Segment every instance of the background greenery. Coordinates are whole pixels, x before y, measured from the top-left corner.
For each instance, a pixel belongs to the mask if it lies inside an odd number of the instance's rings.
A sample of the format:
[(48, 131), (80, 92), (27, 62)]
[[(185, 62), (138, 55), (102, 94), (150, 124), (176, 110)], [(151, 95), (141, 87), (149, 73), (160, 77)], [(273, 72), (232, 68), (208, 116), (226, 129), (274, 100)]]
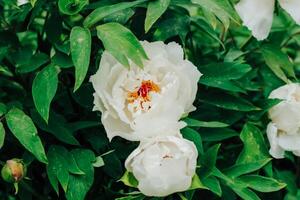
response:
[(257, 42), (246, 28), (242, 26), (239, 18), (233, 8), (235, 1), (219, 0), (141, 0), (131, 1), (109, 0), (33, 0), (19, 8), (13, 0), (0, 0), (0, 158), (2, 165), (7, 159), (22, 158), (28, 167), (27, 179), (23, 179), (19, 184), (19, 193), (14, 195), (14, 186), (0, 179), (0, 199), (19, 200), (40, 199), (94, 200), (101, 199), (162, 199), (164, 198), (148, 198), (137, 192), (134, 181), (130, 175), (125, 173), (124, 161), (129, 154), (138, 144), (118, 138), (109, 143), (100, 121), (100, 112), (92, 112), (93, 102), (93, 88), (87, 79), (96, 72), (104, 49), (109, 50), (123, 65), (128, 66), (128, 58), (140, 65), (145, 57), (137, 40), (177, 42), (183, 46), (186, 57), (194, 63), (204, 75), (199, 82), (199, 90), (195, 104), (197, 110), (184, 119), (189, 125), (182, 130), (184, 137), (191, 140), (196, 144), (199, 154), (197, 175), (200, 178), (194, 181), (193, 190), (169, 196), (164, 199), (217, 199), (231, 200), (238, 199), (255, 200), (259, 199), (286, 200), (296, 200), (300, 198), (299, 186), (300, 160), (287, 152), (286, 159), (279, 160), (271, 159), (268, 153), (269, 144), (266, 139), (265, 129), (268, 122), (267, 110), (279, 101), (266, 99), (270, 91), (290, 80), (295, 82), (299, 73), (299, 58), (300, 29), (283, 10), (277, 7), (271, 35), (264, 42)]

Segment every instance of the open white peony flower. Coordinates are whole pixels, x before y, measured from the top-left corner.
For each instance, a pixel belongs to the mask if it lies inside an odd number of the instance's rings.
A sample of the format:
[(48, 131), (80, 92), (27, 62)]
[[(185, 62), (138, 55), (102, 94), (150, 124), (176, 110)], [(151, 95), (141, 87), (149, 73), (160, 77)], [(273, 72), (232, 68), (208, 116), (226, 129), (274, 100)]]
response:
[(127, 170), (133, 173), (139, 183), (138, 186), (139, 190), (144, 194), (148, 196), (166, 196), (173, 193), (187, 190), (191, 185), (193, 177), (195, 173), (198, 153), (194, 143), (182, 138), (173, 136), (166, 136), (164, 137), (159, 137), (147, 142), (141, 142), (140, 146), (131, 153), (125, 162), (125, 166)]
[(179, 122), (180, 118), (184, 115), (196, 109), (192, 104), (195, 98), (197, 90), (197, 83), (201, 74), (192, 63), (184, 59), (183, 50), (177, 43), (172, 42), (168, 44), (161, 42), (141, 42), (149, 58), (144, 63), (144, 69), (140, 68), (133, 63), (131, 63), (130, 69), (127, 69), (118, 62), (115, 58), (105, 51), (102, 56), (100, 67), (97, 73), (91, 77), (91, 81), (95, 90), (94, 97), (95, 110), (100, 110), (102, 113), (102, 122), (106, 130), (109, 140), (115, 136), (119, 136), (129, 140), (140, 140), (166, 134), (177, 135), (179, 129), (185, 126), (185, 122)]
[(282, 99), (283, 101), (271, 108), (269, 112), (269, 116), (272, 121), (269, 124), (267, 128), (267, 135), (271, 146), (270, 150), (270, 154), (275, 158), (284, 158), (284, 151), (292, 151), (295, 155), (300, 156), (300, 85), (296, 83), (292, 83), (280, 87), (272, 92), (269, 97), (270, 98)]
[[(262, 40), (268, 37), (268, 35), (271, 29), (273, 18), (273, 14), (275, 6), (275, 0), (242, 0), (234, 7), (242, 20), (244, 25), (248, 27), (248, 29), (252, 31), (253, 36), (259, 40)], [(278, 0), (279, 4), (284, 10), (290, 14), (297, 24), (300, 24), (300, 0)]]

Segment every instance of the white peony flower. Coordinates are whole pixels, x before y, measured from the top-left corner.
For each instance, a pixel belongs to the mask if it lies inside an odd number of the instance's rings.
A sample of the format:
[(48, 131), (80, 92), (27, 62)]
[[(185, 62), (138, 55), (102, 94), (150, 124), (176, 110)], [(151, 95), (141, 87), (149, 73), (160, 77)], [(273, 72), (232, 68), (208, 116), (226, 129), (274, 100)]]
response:
[(119, 136), (129, 140), (139, 141), (140, 140), (166, 134), (177, 135), (179, 129), (185, 126), (185, 122), (178, 122), (183, 115), (196, 109), (192, 104), (195, 98), (197, 90), (197, 83), (201, 74), (192, 63), (184, 59), (183, 50), (177, 43), (172, 42), (168, 44), (161, 42), (141, 42), (149, 58), (144, 63), (144, 69), (140, 68), (133, 63), (131, 63), (130, 69), (127, 69), (118, 62), (115, 58), (105, 51), (102, 56), (100, 67), (97, 73), (91, 77), (91, 81), (95, 90), (94, 97), (95, 110), (100, 110), (102, 113), (102, 122), (106, 130), (109, 140), (115, 136)]
[[(240, 0), (240, 2), (234, 7), (242, 20), (244, 25), (248, 27), (248, 29), (252, 31), (253, 36), (259, 40), (262, 40), (268, 37), (268, 35), (271, 29), (273, 18), (273, 14), (275, 6), (275, 0)], [(278, 0), (279, 4), (284, 10), (290, 14), (297, 24), (300, 24), (300, 0)]]
[(295, 155), (300, 156), (300, 85), (296, 83), (293, 83), (282, 86), (275, 90), (270, 94), (269, 98), (274, 99), (274, 98), (284, 100), (269, 110), (269, 116), (272, 121), (269, 124), (267, 128), (267, 136), (271, 146), (270, 150), (270, 154), (275, 158), (284, 158), (284, 151), (292, 151)]
[(183, 138), (172, 136), (166, 136), (164, 137), (159, 137), (147, 142), (141, 142), (140, 146), (131, 153), (125, 162), (125, 166), (127, 170), (133, 173), (139, 183), (138, 186), (139, 190), (144, 194), (148, 196), (166, 196), (173, 193), (187, 190), (191, 185), (193, 177), (195, 173), (198, 153), (194, 143)]

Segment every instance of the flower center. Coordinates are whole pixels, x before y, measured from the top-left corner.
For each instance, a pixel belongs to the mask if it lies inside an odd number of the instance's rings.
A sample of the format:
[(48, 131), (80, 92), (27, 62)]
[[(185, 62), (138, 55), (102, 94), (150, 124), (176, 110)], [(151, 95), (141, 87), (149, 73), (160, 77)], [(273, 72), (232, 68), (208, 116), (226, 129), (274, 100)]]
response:
[(151, 101), (149, 94), (150, 92), (154, 92), (156, 93), (160, 92), (160, 88), (157, 84), (150, 80), (142, 81), (141, 85), (137, 90), (132, 92), (128, 92), (127, 100), (129, 103), (133, 103), (137, 100), (141, 101), (140, 102), (141, 107), (143, 108), (143, 103)]

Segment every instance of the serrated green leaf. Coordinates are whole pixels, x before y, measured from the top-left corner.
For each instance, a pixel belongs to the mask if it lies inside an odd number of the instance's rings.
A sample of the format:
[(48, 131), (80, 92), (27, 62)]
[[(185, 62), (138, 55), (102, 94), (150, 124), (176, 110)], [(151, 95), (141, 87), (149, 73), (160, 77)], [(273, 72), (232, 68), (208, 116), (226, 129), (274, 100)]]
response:
[(169, 5), (171, 0), (157, 0), (149, 2), (147, 9), (145, 23), (145, 31), (148, 32), (152, 26), (167, 9)]
[(34, 125), (30, 117), (29, 117), (21, 110), (17, 108), (13, 108), (6, 114), (6, 118), (7, 124), (10, 130), (13, 134), (27, 150), (33, 154), (40, 162), (44, 163), (48, 163), (46, 155), (44, 149), (43, 145), (37, 133), (36, 127)]
[(76, 26), (72, 28), (70, 36), (70, 47), (72, 60), (74, 64), (75, 68), (75, 81), (74, 92), (79, 88), (84, 80), (85, 77), (89, 67), (91, 50), (91, 34), (89, 30), (89, 29)]
[(97, 34), (99, 38), (103, 43), (106, 50), (112, 54), (120, 63), (129, 68), (129, 63), (128, 59), (132, 60), (134, 63), (140, 67), (143, 67), (143, 60), (148, 58), (142, 46), (138, 40), (130, 30), (119, 24), (111, 22), (112, 23), (107, 23), (103, 25), (97, 26)]
[(37, 74), (33, 82), (32, 87), (32, 94), (35, 106), (38, 112), (46, 122), (48, 122), (49, 116), (50, 107), (52, 100), (55, 96), (58, 84), (58, 73), (60, 72), (59, 68), (56, 67), (52, 65), (49, 65), (49, 66), (45, 68)]

